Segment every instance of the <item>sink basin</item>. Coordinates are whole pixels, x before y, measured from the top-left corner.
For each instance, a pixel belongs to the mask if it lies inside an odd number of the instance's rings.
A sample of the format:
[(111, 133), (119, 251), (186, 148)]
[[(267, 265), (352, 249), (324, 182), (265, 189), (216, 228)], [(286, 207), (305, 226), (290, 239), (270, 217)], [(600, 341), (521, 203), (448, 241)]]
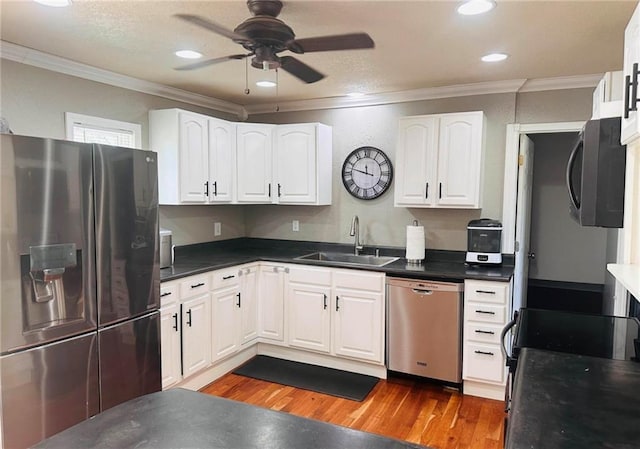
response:
[(338, 263), (365, 266), (369, 266), (382, 267), (399, 259), (397, 257), (366, 255), (358, 255), (346, 253), (326, 252), (316, 252), (295, 258), (295, 260), (318, 261), (316, 262)]

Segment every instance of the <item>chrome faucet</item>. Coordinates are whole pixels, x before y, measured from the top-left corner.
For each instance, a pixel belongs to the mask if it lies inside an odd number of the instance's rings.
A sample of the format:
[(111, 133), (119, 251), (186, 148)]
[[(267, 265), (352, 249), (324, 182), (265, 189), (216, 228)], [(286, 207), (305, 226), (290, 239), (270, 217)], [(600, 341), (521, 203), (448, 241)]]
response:
[(355, 236), (354, 243), (354, 254), (359, 256), (359, 252), (365, 247), (360, 243), (359, 238), (359, 219), (357, 215), (355, 215), (352, 220), (350, 232), (350, 236)]

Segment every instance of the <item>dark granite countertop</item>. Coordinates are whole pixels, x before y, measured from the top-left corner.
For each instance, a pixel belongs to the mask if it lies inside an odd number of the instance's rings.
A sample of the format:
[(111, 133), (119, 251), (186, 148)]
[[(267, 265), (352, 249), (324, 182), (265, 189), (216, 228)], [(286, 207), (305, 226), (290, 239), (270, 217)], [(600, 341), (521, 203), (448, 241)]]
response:
[(229, 240), (177, 247), (173, 267), (160, 269), (161, 281), (168, 281), (209, 271), (257, 261), (338, 267), (383, 272), (391, 276), (448, 281), (460, 281), (467, 279), (509, 281), (513, 274), (513, 256), (504, 255), (505, 262), (498, 266), (479, 266), (469, 265), (464, 262), (465, 252), (453, 251), (427, 250), (425, 261), (419, 265), (408, 264), (404, 256), (404, 249), (391, 247), (366, 247), (362, 254), (372, 254), (379, 248), (380, 255), (400, 257), (397, 261), (381, 267), (299, 260), (294, 258), (317, 251), (338, 252), (353, 252), (353, 246), (344, 244), (266, 239), (239, 238)]
[(640, 389), (640, 363), (626, 360), (616, 360), (527, 348), (523, 348), (520, 353), (515, 377), (512, 404), (509, 419), (506, 449), (583, 449), (587, 448), (610, 449), (628, 449), (640, 447), (640, 403), (637, 394)]
[(178, 388), (136, 398), (121, 404), (45, 440), (33, 447), (66, 449), (83, 448), (109, 449), (150, 448), (156, 449), (167, 448), (266, 449), (336, 448), (363, 449), (428, 449), (423, 446), (306, 418)]

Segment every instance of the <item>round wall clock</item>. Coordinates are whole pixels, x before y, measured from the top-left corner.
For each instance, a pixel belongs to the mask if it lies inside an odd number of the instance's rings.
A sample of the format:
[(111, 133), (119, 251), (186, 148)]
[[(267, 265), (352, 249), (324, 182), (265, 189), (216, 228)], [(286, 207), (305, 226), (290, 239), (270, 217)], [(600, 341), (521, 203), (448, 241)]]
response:
[(345, 187), (350, 194), (357, 198), (367, 200), (375, 199), (380, 196), (390, 187), (393, 175), (393, 171), (391, 162), (387, 155), (381, 150), (377, 148), (368, 146), (364, 146), (353, 150), (346, 158), (342, 167), (342, 180)]

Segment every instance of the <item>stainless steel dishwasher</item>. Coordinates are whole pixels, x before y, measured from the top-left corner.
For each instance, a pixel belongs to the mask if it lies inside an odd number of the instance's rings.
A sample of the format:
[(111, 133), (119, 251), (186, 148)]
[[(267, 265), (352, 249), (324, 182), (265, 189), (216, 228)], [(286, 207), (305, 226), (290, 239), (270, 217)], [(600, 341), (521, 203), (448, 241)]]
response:
[(393, 371), (406, 373), (456, 383), (461, 383), (461, 329), (463, 284), (392, 278), (387, 278), (387, 347), (388, 369)]

